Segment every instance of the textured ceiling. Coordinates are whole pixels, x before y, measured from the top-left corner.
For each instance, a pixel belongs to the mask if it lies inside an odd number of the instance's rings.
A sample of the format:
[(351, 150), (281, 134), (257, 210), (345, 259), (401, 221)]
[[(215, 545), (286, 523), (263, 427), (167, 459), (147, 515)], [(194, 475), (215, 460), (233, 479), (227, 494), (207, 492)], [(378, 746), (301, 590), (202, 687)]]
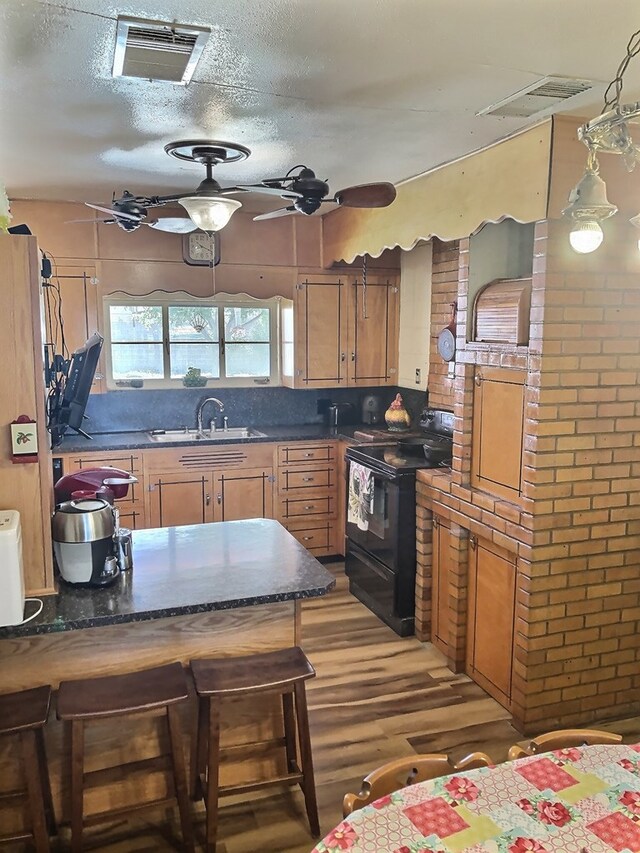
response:
[[(527, 121), (474, 116), (475, 112), (550, 73), (607, 81), (613, 76), (631, 32), (640, 26), (637, 0), (404, 0), (138, 0), (123, 0), (118, 6), (109, 0), (0, 0), (0, 177), (13, 197), (106, 201), (114, 190), (170, 192), (195, 187), (202, 177), (200, 168), (170, 160), (163, 152), (165, 142), (193, 136), (242, 142), (254, 151), (249, 161), (217, 169), (216, 177), (223, 185), (281, 174), (297, 163), (307, 163), (336, 190), (349, 184), (378, 180), (399, 181), (491, 143), (526, 125)], [(208, 26), (213, 31), (190, 86), (110, 77), (117, 14)], [(575, 102), (581, 115), (598, 112), (604, 85)], [(640, 97), (640, 58), (631, 67), (625, 91), (628, 100)]]

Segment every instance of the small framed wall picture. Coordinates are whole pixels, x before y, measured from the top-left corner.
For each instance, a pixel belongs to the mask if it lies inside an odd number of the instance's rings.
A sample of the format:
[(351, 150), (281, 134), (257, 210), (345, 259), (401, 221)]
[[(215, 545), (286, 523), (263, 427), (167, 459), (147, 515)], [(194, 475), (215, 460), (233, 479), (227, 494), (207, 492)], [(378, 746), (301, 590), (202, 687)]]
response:
[(12, 454), (15, 456), (32, 456), (38, 454), (38, 449), (37, 426), (35, 422), (20, 422), (18, 423), (11, 423)]

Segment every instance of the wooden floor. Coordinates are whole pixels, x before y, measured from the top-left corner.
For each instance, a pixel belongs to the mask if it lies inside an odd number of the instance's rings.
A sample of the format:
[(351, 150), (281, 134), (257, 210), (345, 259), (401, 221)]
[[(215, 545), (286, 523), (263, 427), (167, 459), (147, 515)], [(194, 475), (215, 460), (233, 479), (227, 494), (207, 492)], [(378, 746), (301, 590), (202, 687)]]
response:
[[(326, 833), (341, 820), (341, 804), (344, 793), (357, 788), (365, 773), (392, 758), (424, 752), (450, 752), (455, 760), (476, 748), (489, 753), (497, 762), (505, 759), (508, 746), (521, 739), (510, 723), (509, 714), (466, 676), (453, 674), (445, 665), (443, 656), (429, 644), (422, 644), (413, 637), (401, 639), (349, 594), (341, 563), (330, 567), (338, 577), (337, 588), (326, 597), (311, 600), (303, 604), (303, 646), (317, 672), (317, 678), (307, 683), (314, 760), (322, 833)], [(251, 803), (223, 800), (217, 853), (308, 853), (315, 846), (308, 829), (300, 790), (291, 788), (279, 793), (273, 789), (257, 795)], [(147, 821), (137, 820), (91, 831), (85, 849), (113, 853), (182, 851), (174, 814), (172, 823), (162, 823), (163, 814), (150, 814)], [(640, 740), (640, 721), (635, 719), (607, 727), (625, 733), (629, 740)], [(199, 840), (203, 837), (204, 818), (201, 808), (196, 808), (196, 829)], [(68, 849), (68, 834), (64, 829), (58, 850)]]

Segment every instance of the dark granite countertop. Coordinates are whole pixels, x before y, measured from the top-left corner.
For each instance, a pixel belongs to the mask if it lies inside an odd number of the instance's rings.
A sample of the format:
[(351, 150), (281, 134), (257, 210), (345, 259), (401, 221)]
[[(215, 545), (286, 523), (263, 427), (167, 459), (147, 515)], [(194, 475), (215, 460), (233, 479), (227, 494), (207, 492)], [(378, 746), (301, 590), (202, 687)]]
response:
[(44, 607), (40, 615), (24, 625), (0, 628), (0, 640), (132, 622), (314, 597), (326, 594), (335, 584), (334, 577), (275, 520), (253, 519), (248, 520), (136, 531), (133, 535), (133, 569), (122, 574), (113, 585), (103, 588), (74, 587), (62, 584), (58, 595), (42, 596)]
[(352, 439), (356, 430), (363, 429), (363, 425), (341, 426), (333, 428), (320, 424), (302, 424), (304, 425), (255, 427), (265, 435), (257, 437), (218, 439), (211, 443), (191, 439), (163, 444), (152, 441), (146, 431), (99, 433), (94, 434), (91, 440), (75, 435), (66, 436), (60, 445), (53, 450), (53, 454), (73, 452), (92, 452), (110, 450), (124, 450), (179, 447), (184, 446), (215, 446), (227, 444), (275, 442), (290, 441), (305, 441), (329, 439)]

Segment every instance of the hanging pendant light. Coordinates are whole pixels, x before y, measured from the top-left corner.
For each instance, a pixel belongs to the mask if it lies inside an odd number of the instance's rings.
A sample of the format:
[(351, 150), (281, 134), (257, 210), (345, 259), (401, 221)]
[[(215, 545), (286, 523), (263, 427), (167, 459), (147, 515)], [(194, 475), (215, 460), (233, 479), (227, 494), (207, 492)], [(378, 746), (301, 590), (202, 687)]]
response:
[(617, 207), (609, 202), (606, 195), (606, 183), (598, 176), (599, 167), (595, 153), (590, 151), (586, 170), (580, 181), (572, 190), (569, 197), (570, 204), (562, 211), (563, 215), (572, 219), (574, 223), (569, 236), (571, 247), (580, 254), (585, 254), (595, 251), (601, 244), (603, 240), (603, 233), (600, 223), (617, 212)]

